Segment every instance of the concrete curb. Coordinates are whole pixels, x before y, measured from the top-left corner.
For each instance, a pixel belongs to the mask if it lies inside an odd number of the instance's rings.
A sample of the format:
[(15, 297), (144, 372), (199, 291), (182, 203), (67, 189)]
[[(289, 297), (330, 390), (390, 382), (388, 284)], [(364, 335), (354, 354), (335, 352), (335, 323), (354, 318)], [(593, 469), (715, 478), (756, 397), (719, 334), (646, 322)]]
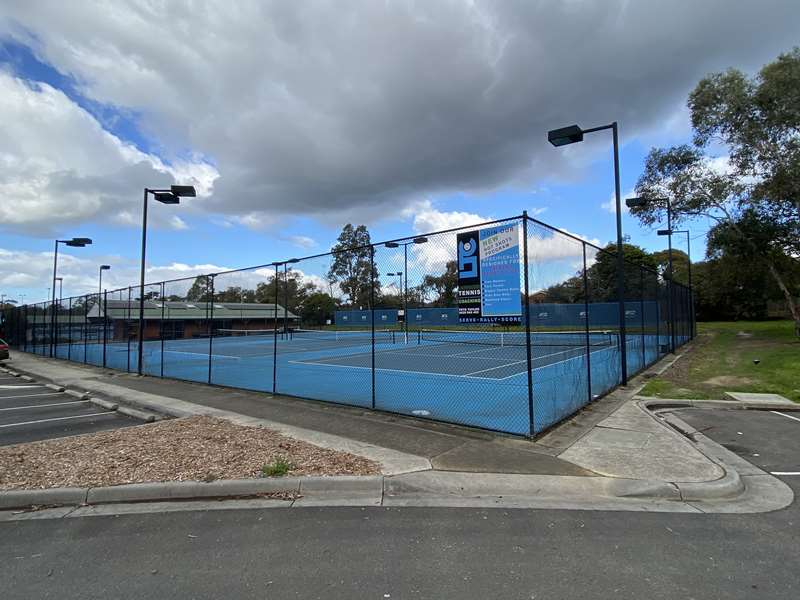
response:
[(765, 410), (800, 411), (800, 404), (791, 405), (775, 403), (752, 403), (740, 401), (728, 400), (708, 400), (674, 399), (663, 398), (653, 399), (649, 397), (640, 396), (636, 396), (636, 401), (642, 404), (652, 411), (667, 408), (690, 407), (716, 409), (743, 410)]
[(50, 489), (26, 490), (12, 490), (0, 492), (0, 509), (18, 508), (39, 505), (78, 505), (83, 504), (86, 500), (88, 488), (52, 488)]
[(75, 506), (114, 503), (147, 502), (252, 496), (268, 493), (285, 492), (303, 496), (320, 504), (332, 501), (340, 503), (345, 498), (357, 504), (379, 504), (383, 491), (383, 476), (342, 476), (330, 477), (316, 476), (312, 477), (297, 477), (227, 480), (220, 480), (207, 483), (196, 481), (138, 483), (114, 486), (75, 488), (56, 488), (36, 490), (13, 490), (0, 492), (0, 509), (24, 508), (32, 506), (71, 505)]
[(115, 403), (102, 399), (94, 397), (90, 397), (89, 400), (90, 402), (107, 410), (114, 411), (118, 410), (119, 404)]
[(157, 415), (153, 413), (122, 405), (117, 405), (117, 412), (131, 417), (140, 420), (150, 423), (156, 421)]
[(64, 387), (49, 383), (45, 383), (44, 386), (55, 391), (60, 392), (64, 392), (65, 388)]

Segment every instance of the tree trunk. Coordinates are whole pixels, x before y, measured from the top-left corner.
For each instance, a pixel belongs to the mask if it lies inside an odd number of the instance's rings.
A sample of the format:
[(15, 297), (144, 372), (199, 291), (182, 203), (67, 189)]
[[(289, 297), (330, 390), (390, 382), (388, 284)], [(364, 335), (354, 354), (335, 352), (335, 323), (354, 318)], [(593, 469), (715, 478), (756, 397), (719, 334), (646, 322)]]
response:
[(786, 286), (777, 270), (771, 262), (767, 260), (764, 260), (772, 276), (777, 283), (785, 297), (790, 311), (795, 324), (795, 335), (800, 338), (800, 311), (794, 298), (789, 290)]

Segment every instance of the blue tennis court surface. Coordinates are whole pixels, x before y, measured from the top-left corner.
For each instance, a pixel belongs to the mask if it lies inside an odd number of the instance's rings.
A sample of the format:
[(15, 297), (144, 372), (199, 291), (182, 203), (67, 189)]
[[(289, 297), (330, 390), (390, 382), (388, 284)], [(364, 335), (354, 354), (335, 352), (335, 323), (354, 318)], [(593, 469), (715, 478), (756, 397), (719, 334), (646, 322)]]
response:
[[(277, 335), (267, 332), (246, 335), (144, 342), (144, 370), (146, 374), (269, 392), (277, 393), (388, 411), (523, 435), (538, 432), (572, 414), (594, 398), (614, 388), (621, 380), (619, 350), (615, 333), (593, 332), (587, 354), (585, 334), (572, 338), (559, 332), (557, 336), (535, 333), (532, 338), (533, 425), (530, 418), (524, 333), (438, 332), (425, 333), (394, 331), (376, 331), (373, 379), (373, 352), (369, 332), (333, 332), (325, 331)], [(665, 336), (638, 335), (627, 338), (628, 369), (632, 373), (657, 360)], [(137, 363), (137, 343), (116, 342), (106, 345), (106, 367), (135, 372)], [(102, 366), (102, 345), (93, 343), (57, 347), (58, 356)]]

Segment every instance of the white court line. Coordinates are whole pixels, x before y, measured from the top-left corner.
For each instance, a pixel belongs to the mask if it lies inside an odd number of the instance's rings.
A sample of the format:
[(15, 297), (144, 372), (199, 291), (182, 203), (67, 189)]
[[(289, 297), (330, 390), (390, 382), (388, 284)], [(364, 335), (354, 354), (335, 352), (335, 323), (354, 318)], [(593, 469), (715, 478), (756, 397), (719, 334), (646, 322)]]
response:
[[(164, 350), (163, 354), (182, 354), (198, 356), (207, 357), (209, 356), (207, 352), (204, 353), (198, 352), (178, 351), (174, 350)], [(226, 358), (231, 359), (240, 360), (240, 357), (234, 356), (222, 355), (216, 354), (212, 354), (211, 357), (216, 358)]]
[(800, 476), (800, 472), (771, 472), (772, 475), (781, 476)]
[(88, 400), (75, 400), (77, 401), (72, 401), (57, 403), (42, 404), (21, 406), (20, 407), (0, 408), (0, 411), (8, 411), (25, 409), (38, 408), (69, 405), (80, 403), (86, 403), (91, 402)]
[(113, 416), (116, 414), (112, 412), (102, 412), (100, 413), (96, 413), (63, 417), (30, 421), (3, 425), (0, 425), (0, 428), (4, 428), (50, 422), (68, 420), (79, 418), (102, 416)]
[(769, 411), (771, 412), (796, 421), (800, 421), (800, 418), (789, 415), (786, 414), (779, 411), (778, 411), (772, 410), (774, 411)]
[(47, 396), (60, 395), (64, 392), (49, 392), (51, 393), (31, 394), (22, 395), (8, 396), (0, 396), (0, 400), (9, 399), (14, 399), (30, 397), (38, 397)]

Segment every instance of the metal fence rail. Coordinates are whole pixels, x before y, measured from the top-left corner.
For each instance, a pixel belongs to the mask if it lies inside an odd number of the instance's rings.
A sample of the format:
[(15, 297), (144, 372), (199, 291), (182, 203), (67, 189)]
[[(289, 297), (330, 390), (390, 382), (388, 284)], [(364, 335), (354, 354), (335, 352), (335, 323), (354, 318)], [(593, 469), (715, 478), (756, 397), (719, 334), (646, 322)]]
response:
[[(517, 217), (238, 270), (174, 280), (5, 309), (4, 328), (10, 344), (21, 351), (130, 372), (275, 393), (357, 406), (527, 436), (540, 433), (621, 384), (624, 374), (632, 376), (693, 337), (692, 290), (642, 265), (625, 263), (625, 297), (618, 298), (616, 254), (524, 215)], [(468, 322), (459, 315), (459, 271), (456, 248), (459, 235), (473, 231), (517, 236), (518, 256), (496, 268), (503, 272), (505, 302), (518, 303), (517, 316)]]

